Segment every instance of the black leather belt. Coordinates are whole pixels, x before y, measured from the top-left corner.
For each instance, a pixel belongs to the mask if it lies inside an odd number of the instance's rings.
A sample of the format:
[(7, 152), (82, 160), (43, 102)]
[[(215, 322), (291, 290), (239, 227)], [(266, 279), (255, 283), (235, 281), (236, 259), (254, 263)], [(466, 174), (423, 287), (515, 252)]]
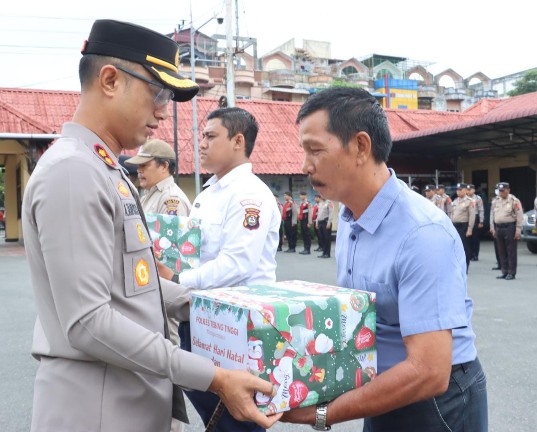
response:
[(461, 226), (467, 225), (470, 223), (466, 222), (454, 222), (454, 226), (458, 226), (456, 227)]
[(516, 225), (516, 222), (513, 222), (509, 223), (495, 223), (495, 227), (498, 228), (507, 228), (511, 226)]

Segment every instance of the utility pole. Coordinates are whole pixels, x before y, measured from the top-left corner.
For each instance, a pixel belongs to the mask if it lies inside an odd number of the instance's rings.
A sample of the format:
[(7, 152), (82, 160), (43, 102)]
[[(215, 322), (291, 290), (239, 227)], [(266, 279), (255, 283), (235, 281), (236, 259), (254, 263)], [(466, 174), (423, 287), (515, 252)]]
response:
[(226, 79), (227, 101), (228, 107), (235, 107), (235, 93), (234, 70), (234, 53), (232, 29), (232, 0), (226, 0)]

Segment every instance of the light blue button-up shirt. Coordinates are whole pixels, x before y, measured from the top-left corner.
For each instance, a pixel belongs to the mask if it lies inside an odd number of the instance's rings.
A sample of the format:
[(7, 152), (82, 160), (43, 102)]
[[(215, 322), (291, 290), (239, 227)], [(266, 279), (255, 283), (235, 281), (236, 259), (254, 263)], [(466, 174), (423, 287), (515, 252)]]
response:
[(394, 172), (390, 170), (391, 176), (359, 219), (355, 221), (351, 211), (343, 206), (340, 214), (336, 245), (338, 286), (370, 291), (377, 293), (377, 341), (379, 374), (407, 358), (402, 337), (422, 333), (447, 329), (452, 329), (453, 339), (453, 365), (476, 359), (475, 337), (471, 324), (473, 302), (467, 295), (465, 254), (460, 238), (446, 214), (397, 179)]

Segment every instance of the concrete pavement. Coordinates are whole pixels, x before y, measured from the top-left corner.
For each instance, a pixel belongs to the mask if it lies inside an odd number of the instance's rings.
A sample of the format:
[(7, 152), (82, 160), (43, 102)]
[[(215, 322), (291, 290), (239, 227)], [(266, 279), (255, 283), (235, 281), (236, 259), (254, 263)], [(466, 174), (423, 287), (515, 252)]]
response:
[[(475, 303), (473, 323), (476, 332), (479, 356), (488, 378), (490, 432), (534, 432), (537, 428), (537, 379), (533, 368), (537, 355), (536, 333), (537, 323), (537, 255), (530, 254), (524, 243), (519, 243), (519, 263), (517, 277), (514, 281), (495, 280), (498, 271), (490, 271), (495, 262), (492, 243), (488, 241), (482, 243), (480, 261), (471, 263), (468, 281), (469, 292)], [(0, 379), (2, 396), (0, 400), (0, 431), (13, 432), (29, 431), (32, 401), (32, 387), (37, 363), (30, 355), (32, 332), (35, 313), (27, 264), (23, 248), (16, 244), (4, 244), (0, 237)], [(279, 280), (300, 279), (335, 284), (335, 259), (318, 259), (316, 252), (308, 256), (281, 253), (277, 255)], [(335, 425), (332, 430), (336, 432), (361, 431), (361, 420)], [(277, 432), (311, 431), (311, 427), (280, 424), (271, 429)], [(191, 425), (187, 426), (186, 432), (204, 430), (198, 416), (190, 409)], [(431, 263), (441, 273), (443, 263)]]

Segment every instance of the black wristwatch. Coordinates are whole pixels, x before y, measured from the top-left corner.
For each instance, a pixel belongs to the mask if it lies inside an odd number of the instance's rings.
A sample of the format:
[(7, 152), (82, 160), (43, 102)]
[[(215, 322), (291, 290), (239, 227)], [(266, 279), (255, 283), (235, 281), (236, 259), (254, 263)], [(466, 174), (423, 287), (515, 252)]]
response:
[(327, 403), (322, 403), (318, 405), (317, 404), (316, 415), (316, 420), (315, 425), (312, 426), (313, 429), (319, 431), (327, 431), (331, 430), (331, 426), (327, 426), (326, 424), (327, 416)]
[(179, 276), (178, 274), (174, 274), (171, 279), (171, 281), (177, 284), (181, 283), (179, 281)]

